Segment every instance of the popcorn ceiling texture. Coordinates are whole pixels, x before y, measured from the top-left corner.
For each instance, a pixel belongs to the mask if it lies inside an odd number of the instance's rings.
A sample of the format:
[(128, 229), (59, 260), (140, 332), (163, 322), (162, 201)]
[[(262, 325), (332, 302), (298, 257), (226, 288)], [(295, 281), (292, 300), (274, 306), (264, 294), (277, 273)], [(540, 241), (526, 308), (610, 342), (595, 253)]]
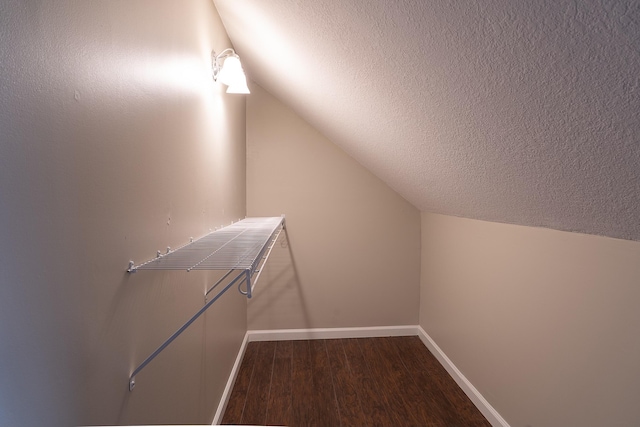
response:
[(214, 0), (230, 37), (243, 62), (247, 76), (265, 88), (421, 210), (464, 217), (640, 240), (640, 1), (462, 1), (228, 0)]

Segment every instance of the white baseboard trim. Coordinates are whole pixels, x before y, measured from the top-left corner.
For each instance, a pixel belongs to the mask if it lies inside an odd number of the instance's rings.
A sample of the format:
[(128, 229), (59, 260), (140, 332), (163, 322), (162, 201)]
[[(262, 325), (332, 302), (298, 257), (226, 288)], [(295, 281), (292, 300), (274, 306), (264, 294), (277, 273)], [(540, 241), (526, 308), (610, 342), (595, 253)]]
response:
[(238, 373), (247, 345), (249, 341), (247, 332), (245, 335), (241, 345), (222, 395), (217, 409), (212, 422), (212, 425), (219, 425), (222, 421), (223, 415), (229, 400), (230, 395)]
[(363, 338), (372, 337), (397, 336), (413, 336), (417, 335), (416, 325), (405, 325), (403, 326), (360, 327), (346, 328), (326, 328), (304, 329), (261, 330), (251, 330), (247, 332), (249, 338), (249, 342), (260, 341), (304, 340), (311, 339)]
[(491, 424), (494, 427), (511, 427), (488, 402), (473, 385), (452, 362), (421, 326), (417, 326), (418, 336), (425, 345), (438, 360), (452, 377), (463, 391)]
[(212, 425), (218, 425), (221, 421), (248, 342), (317, 339), (357, 338), (393, 336), (418, 336), (424, 344), (434, 355), (474, 404), (487, 419), (493, 427), (511, 427), (458, 369), (420, 325), (405, 325), (403, 326), (369, 327), (298, 329), (268, 330), (251, 330), (246, 333), (214, 417)]

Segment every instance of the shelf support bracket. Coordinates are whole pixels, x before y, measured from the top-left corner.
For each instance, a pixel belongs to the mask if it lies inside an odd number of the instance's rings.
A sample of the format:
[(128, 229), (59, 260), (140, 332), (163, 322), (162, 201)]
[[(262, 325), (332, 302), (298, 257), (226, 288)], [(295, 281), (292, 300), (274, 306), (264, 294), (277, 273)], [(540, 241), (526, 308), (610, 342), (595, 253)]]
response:
[(129, 380), (129, 390), (131, 391), (135, 386), (135, 376), (145, 367), (172, 342), (197, 319), (216, 301), (231, 287), (241, 279), (246, 272), (242, 271), (213, 298), (207, 303), (180, 328), (172, 335), (138, 366), (131, 374)]

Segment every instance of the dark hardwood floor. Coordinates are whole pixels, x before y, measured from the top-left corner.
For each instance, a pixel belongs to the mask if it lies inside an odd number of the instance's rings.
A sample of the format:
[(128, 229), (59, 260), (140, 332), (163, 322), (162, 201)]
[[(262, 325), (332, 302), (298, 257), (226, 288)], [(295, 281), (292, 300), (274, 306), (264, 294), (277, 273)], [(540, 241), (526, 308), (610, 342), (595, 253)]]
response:
[(221, 424), (312, 426), (440, 426), (491, 427), (487, 421), (444, 369), (417, 337), (386, 337), (378, 338), (264, 342), (249, 342)]

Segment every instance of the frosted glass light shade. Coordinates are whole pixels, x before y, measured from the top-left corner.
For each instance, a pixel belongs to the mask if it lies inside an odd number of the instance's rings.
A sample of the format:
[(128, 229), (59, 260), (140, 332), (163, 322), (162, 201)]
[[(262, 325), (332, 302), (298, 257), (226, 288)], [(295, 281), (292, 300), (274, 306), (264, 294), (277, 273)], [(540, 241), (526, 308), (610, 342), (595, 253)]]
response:
[(248, 88), (245, 75), (241, 63), (237, 54), (231, 49), (225, 49), (221, 54), (217, 55), (212, 50), (212, 58), (213, 76), (215, 81), (222, 83), (228, 86), (226, 93), (239, 94), (249, 94), (250, 92)]
[(236, 56), (229, 56), (224, 60), (222, 68), (217, 79), (220, 82), (226, 85), (230, 86), (242, 79), (244, 79), (244, 74), (239, 58)]
[(241, 94), (249, 94), (250, 92), (246, 82), (246, 78), (243, 72), (242, 77), (242, 79), (238, 79), (238, 81), (228, 86), (226, 93)]

